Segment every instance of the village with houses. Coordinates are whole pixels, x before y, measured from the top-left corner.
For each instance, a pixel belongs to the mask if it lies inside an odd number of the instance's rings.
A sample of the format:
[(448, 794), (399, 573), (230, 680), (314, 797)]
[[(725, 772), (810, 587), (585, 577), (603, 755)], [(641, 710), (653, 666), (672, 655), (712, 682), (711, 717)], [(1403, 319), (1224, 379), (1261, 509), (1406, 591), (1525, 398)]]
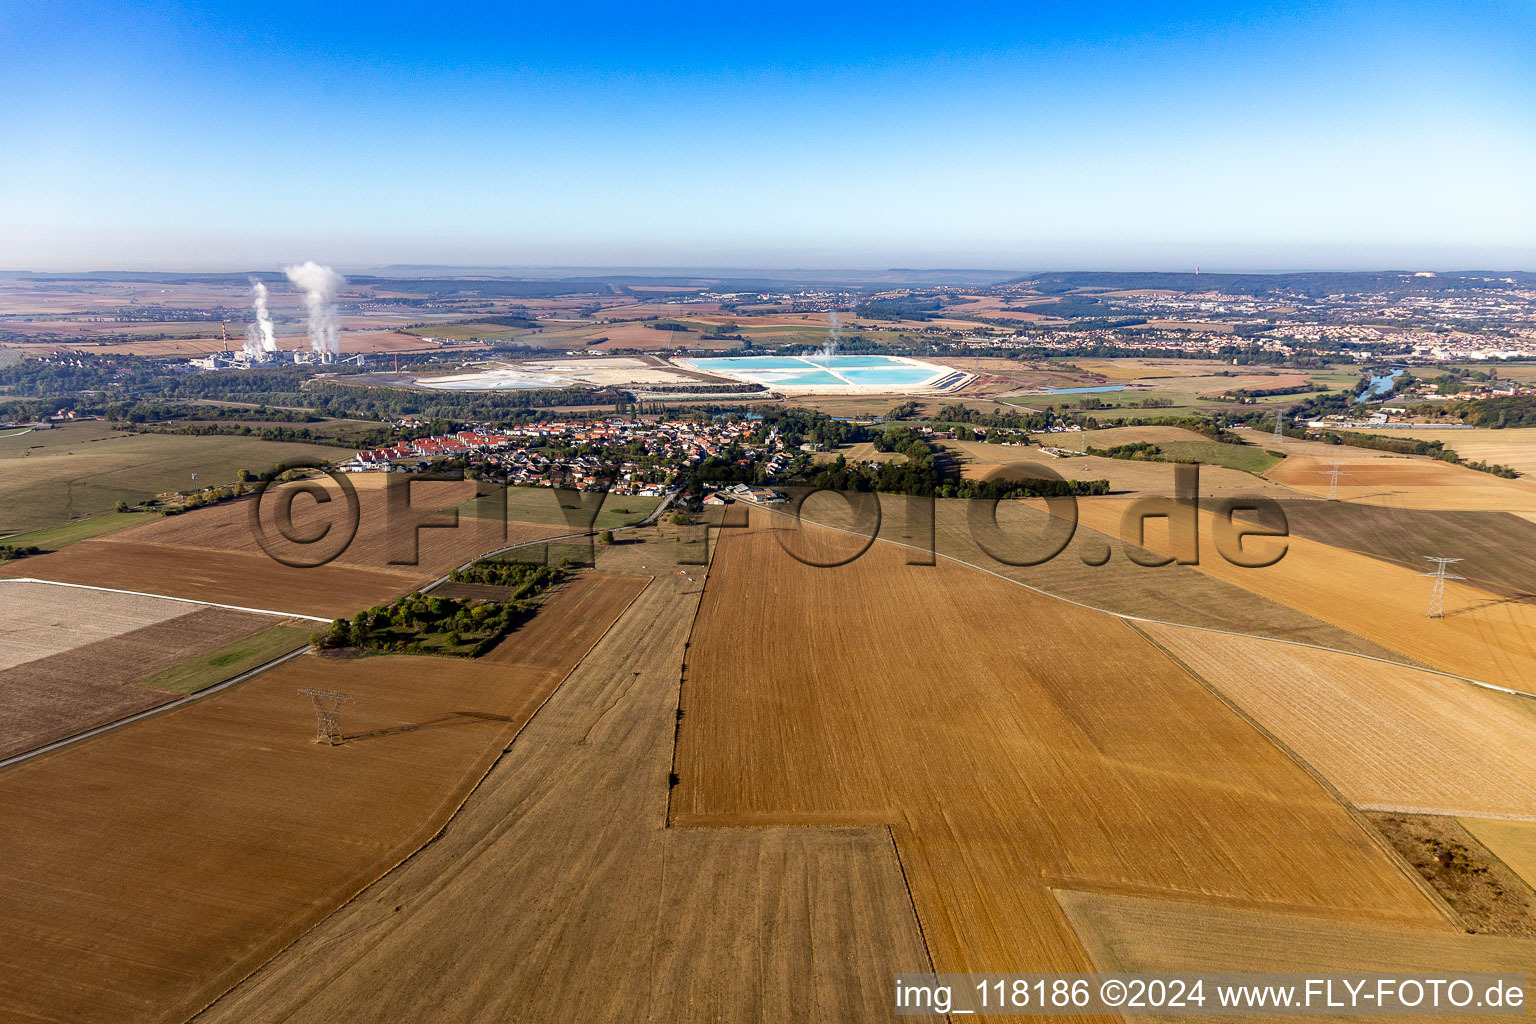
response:
[(339, 467), (345, 472), (418, 472), (447, 465), (460, 467), (472, 475), (518, 485), (603, 490), (622, 495), (662, 497), (676, 482), (679, 474), (712, 458), (728, 458), (745, 468), (757, 467), (768, 477), (787, 471), (793, 458), (776, 429), (761, 430), (753, 421), (731, 418), (702, 421), (679, 419), (648, 420), (611, 417), (604, 419), (546, 419), (504, 428), (477, 427), (454, 433), (403, 441), (389, 447), (362, 451)]

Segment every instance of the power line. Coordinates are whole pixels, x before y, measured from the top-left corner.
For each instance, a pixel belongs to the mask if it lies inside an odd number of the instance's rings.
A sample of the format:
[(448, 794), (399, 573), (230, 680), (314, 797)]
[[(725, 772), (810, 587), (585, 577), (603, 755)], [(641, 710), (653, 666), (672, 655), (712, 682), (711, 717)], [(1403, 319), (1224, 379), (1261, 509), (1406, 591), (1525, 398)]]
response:
[(1331, 462), (1327, 464), (1331, 469), (1325, 470), (1330, 476), (1330, 482), (1328, 496), (1328, 500), (1338, 500), (1338, 487), (1340, 478), (1350, 474), (1342, 468), (1344, 463), (1336, 462)]
[(339, 708), (342, 703), (353, 702), (354, 698), (347, 694), (323, 689), (305, 688), (297, 692), (302, 695), (306, 695), (311, 698), (317, 718), (317, 732), (315, 742), (336, 745), (345, 741), (339, 725)]
[(1466, 577), (1448, 573), (1447, 566), (1463, 560), (1459, 558), (1444, 558), (1429, 556), (1422, 556), (1437, 565), (1435, 571), (1418, 575), (1434, 579), (1434, 582), (1427, 612), (1429, 618), (1444, 618), (1444, 589), (1446, 580), (1460, 580)]

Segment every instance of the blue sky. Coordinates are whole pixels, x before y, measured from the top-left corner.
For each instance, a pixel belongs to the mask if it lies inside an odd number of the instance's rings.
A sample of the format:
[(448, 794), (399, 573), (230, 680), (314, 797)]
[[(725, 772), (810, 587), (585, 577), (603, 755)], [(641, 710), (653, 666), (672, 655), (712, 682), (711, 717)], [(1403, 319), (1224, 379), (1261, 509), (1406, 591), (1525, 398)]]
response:
[(175, 268), (248, 269), (308, 258), (354, 268), (392, 263), (813, 267), (948, 266), (1286, 269), (1308, 267), (1536, 267), (1536, 3), (1204, 4), (782, 5), (434, 5), (382, 3), (0, 3), (0, 264), (1, 269)]

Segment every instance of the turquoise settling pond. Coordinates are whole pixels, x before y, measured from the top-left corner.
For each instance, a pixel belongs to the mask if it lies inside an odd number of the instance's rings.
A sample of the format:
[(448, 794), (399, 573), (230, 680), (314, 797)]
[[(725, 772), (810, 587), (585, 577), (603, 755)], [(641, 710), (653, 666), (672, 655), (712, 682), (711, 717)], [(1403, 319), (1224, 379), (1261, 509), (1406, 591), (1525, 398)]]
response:
[(706, 358), (678, 360), (695, 369), (775, 388), (852, 388), (861, 390), (900, 391), (928, 386), (959, 372), (941, 365), (882, 355), (812, 355), (803, 357), (759, 356)]

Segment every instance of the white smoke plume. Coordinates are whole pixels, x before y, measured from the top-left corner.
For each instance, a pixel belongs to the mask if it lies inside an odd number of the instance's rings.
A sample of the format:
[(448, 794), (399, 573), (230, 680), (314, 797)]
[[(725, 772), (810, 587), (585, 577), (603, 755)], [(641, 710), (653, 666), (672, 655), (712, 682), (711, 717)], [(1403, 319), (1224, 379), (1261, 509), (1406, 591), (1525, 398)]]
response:
[(841, 322), (837, 311), (831, 311), (829, 315), (830, 327), (830, 336), (819, 351), (813, 354), (811, 358), (825, 362), (829, 362), (837, 353)]
[(263, 352), (273, 352), (277, 349), (273, 325), (267, 306), (267, 289), (264, 283), (259, 280), (252, 280), (253, 309), (257, 320), (247, 328), (247, 338), (244, 348), (248, 354), (255, 356)]
[(339, 324), (334, 302), (335, 294), (346, 279), (329, 267), (308, 260), (303, 263), (285, 267), (284, 272), (292, 284), (304, 291), (308, 313), (307, 330), (312, 349), (316, 355), (333, 359), (339, 355)]

